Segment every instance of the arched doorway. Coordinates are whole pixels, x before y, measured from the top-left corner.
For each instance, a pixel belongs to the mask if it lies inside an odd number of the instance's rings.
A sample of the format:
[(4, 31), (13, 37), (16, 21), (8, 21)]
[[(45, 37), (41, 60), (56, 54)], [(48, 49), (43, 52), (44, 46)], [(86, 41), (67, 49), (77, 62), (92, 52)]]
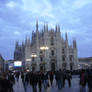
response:
[(36, 64), (32, 64), (32, 71), (34, 72), (36, 69)]
[(45, 68), (41, 65), (40, 67), (40, 71), (43, 71), (44, 69)]
[(70, 70), (73, 70), (73, 63), (70, 63)]
[(54, 71), (55, 71), (55, 63), (52, 63), (51, 66), (51, 70)]
[(32, 71), (35, 71), (35, 66), (32, 66)]

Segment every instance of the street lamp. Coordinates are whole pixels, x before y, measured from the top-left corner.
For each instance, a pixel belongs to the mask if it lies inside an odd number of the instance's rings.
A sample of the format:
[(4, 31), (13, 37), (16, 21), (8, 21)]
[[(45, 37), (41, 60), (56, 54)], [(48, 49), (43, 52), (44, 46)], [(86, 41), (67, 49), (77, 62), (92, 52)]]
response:
[(34, 53), (32, 53), (31, 58), (32, 56), (32, 60), (33, 62), (35, 57), (36, 59), (37, 55)]
[[(47, 46), (42, 46), (41, 45), (40, 50), (44, 51), (44, 53), (45, 54), (45, 51), (49, 49), (49, 47)], [(44, 54), (44, 62), (43, 61), (44, 68), (44, 72), (45, 70), (45, 64), (46, 64), (45, 60), (45, 56)]]
[(48, 50), (49, 49), (48, 46), (42, 46), (41, 45), (40, 50)]
[(34, 64), (35, 66), (34, 59), (38, 56), (34, 53), (31, 54), (33, 64), (32, 62), (32, 71), (36, 70), (35, 69), (35, 68)]
[(36, 54), (32, 54), (31, 57), (34, 58), (38, 56)]
[(27, 66), (24, 68), (28, 69), (29, 68), (30, 70), (30, 64), (32, 60), (31, 58), (27, 58), (26, 61), (25, 65)]

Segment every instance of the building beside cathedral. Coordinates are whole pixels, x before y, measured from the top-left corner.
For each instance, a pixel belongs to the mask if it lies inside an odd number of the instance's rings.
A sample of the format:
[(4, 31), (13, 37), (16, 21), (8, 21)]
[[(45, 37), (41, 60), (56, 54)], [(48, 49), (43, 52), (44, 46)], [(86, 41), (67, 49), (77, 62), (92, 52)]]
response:
[(44, 26), (42, 30), (39, 30), (38, 25), (38, 21), (36, 24), (36, 28), (35, 32), (32, 32), (31, 40), (30, 41), (30, 37), (26, 37), (25, 42), (22, 42), (22, 44), (19, 44), (17, 40), (14, 53), (14, 60), (21, 60), (23, 64), (23, 68), (24, 67), (27, 69), (40, 71), (38, 70), (47, 70), (45, 71), (53, 70), (57, 70), (61, 68), (62, 69), (68, 69), (72, 70), (73, 69), (77, 69), (78, 65), (77, 48), (76, 44), (76, 40), (73, 40), (73, 44), (71, 45), (69, 45), (68, 40), (67, 33), (65, 34), (65, 38), (64, 40), (62, 36), (61, 35), (60, 26), (58, 25), (57, 24), (55, 29), (52, 29), (48, 30), (48, 26), (47, 24), (45, 25), (44, 23)]

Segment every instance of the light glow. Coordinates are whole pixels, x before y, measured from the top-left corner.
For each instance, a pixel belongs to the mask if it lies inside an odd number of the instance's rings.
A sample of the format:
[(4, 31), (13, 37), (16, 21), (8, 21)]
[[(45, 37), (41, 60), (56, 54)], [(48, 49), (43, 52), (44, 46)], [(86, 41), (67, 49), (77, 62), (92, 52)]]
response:
[(31, 59), (26, 59), (26, 61), (31, 61)]
[(50, 49), (46, 46), (42, 46), (41, 48), (40, 46), (40, 50), (46, 50)]
[(31, 56), (31, 57), (35, 57), (33, 58), (37, 57), (37, 55), (33, 53)]

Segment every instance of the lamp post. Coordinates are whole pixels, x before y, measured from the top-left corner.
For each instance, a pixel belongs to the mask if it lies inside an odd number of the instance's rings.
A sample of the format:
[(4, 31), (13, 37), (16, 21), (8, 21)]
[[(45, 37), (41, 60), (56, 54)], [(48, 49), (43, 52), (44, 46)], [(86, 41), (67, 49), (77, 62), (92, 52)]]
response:
[(41, 46), (40, 49), (42, 51), (44, 51), (44, 63), (43, 61), (44, 68), (44, 72), (45, 70), (45, 63), (46, 65), (45, 56), (45, 51), (49, 49), (49, 47), (47, 46)]
[[(31, 53), (33, 54), (31, 55), (33, 64), (31, 65), (35, 65), (34, 60), (37, 56), (35, 53)], [(32, 71), (36, 70), (35, 69), (35, 66), (32, 66)]]
[(30, 64), (31, 66), (30, 62), (32, 61), (30, 57), (29, 59), (26, 59), (26, 69), (28, 69), (29, 68), (30, 70)]

